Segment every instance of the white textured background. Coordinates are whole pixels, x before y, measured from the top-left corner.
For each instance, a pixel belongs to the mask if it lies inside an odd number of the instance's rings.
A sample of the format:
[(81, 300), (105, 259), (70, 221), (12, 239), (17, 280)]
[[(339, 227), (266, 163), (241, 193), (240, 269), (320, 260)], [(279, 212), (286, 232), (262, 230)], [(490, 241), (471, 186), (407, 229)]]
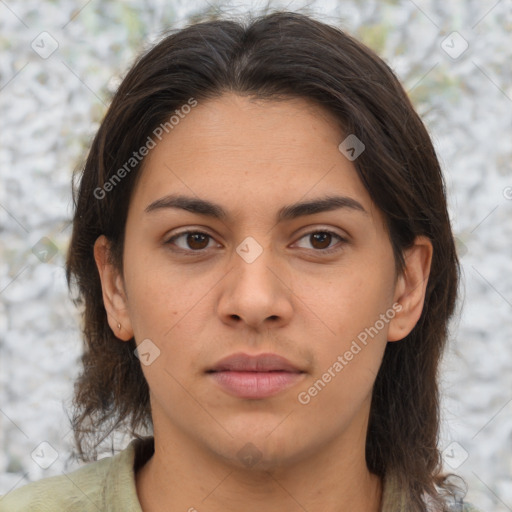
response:
[[(70, 426), (66, 415), (81, 349), (77, 315), (68, 297), (63, 266), (70, 233), (71, 203), (70, 178), (98, 127), (112, 92), (136, 55), (172, 27), (180, 27), (202, 9), (218, 10), (217, 3), (152, 0), (142, 1), (0, 0), (0, 495), (31, 480), (72, 470)], [(444, 418), (441, 443), (446, 459), (469, 484), (468, 499), (484, 511), (512, 512), (512, 0), (438, 0), (366, 1), (346, 0), (342, 2), (309, 2), (309, 6), (326, 22), (339, 25), (376, 50), (398, 74), (431, 132), (445, 172), (452, 218), (462, 258), (463, 283), (460, 320), (453, 325), (451, 345), (443, 366)], [(219, 8), (234, 15), (248, 11), (247, 5), (223, 3)], [(450, 57), (442, 48), (463, 49), (466, 40), (469, 48), (457, 58)], [(303, 8), (304, 2), (272, 3), (271, 7)], [(43, 59), (30, 45), (40, 53), (59, 46), (49, 57)], [(35, 463), (31, 455), (43, 465), (58, 457), (46, 470)], [(250, 10), (257, 15), (262, 5), (252, 2)]]

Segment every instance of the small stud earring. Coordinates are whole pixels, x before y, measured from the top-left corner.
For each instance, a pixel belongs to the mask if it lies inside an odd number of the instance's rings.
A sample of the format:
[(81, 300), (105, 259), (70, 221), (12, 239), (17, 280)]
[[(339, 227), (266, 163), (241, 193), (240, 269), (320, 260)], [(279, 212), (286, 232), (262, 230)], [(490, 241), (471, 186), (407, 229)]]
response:
[(121, 324), (119, 323), (118, 322), (117, 326), (120, 331), (121, 328)]

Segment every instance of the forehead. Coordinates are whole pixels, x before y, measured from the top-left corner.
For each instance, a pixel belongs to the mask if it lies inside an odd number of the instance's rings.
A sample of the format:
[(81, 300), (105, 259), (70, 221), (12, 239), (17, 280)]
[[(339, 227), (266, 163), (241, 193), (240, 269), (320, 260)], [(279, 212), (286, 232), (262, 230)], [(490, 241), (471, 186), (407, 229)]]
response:
[(270, 203), (290, 204), (298, 201), (337, 193), (356, 199), (369, 211), (375, 208), (352, 163), (337, 148), (345, 136), (336, 118), (325, 109), (306, 99), (297, 98), (282, 100), (261, 100), (229, 93), (218, 98), (200, 102), (174, 126), (148, 154), (134, 195), (133, 206), (141, 211), (164, 194), (184, 194), (212, 200), (239, 214), (262, 215), (268, 212)]

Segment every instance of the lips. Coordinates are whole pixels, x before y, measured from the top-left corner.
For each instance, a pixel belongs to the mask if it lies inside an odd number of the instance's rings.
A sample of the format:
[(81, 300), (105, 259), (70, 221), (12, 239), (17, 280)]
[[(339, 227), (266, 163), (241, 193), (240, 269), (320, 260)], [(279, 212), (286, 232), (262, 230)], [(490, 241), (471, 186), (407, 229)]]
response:
[(241, 353), (237, 353), (227, 357), (221, 360), (211, 369), (207, 372), (233, 371), (244, 372), (268, 372), (279, 371), (295, 373), (302, 373), (302, 371), (285, 358), (276, 354), (266, 353), (253, 356)]
[(263, 399), (276, 395), (300, 382), (305, 376), (305, 372), (300, 369), (285, 358), (274, 354), (260, 354), (255, 356), (239, 353), (220, 360), (213, 368), (206, 371), (210, 379), (225, 392), (236, 397), (246, 399)]

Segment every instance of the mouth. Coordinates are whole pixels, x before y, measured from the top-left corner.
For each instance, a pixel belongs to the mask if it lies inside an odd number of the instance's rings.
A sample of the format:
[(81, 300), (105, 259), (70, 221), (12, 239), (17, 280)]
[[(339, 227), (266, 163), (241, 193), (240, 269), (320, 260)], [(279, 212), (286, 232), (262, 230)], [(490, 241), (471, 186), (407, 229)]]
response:
[(206, 374), (224, 391), (233, 396), (249, 399), (260, 399), (273, 396), (291, 387), (304, 378), (305, 372), (283, 357), (273, 354), (262, 354), (254, 356), (239, 353), (227, 357), (218, 362), (214, 367), (207, 370)]
[(206, 372), (232, 371), (241, 372), (271, 372), (275, 371), (297, 373), (301, 373), (300, 369), (285, 358), (276, 354), (266, 353), (252, 356), (244, 353), (237, 353), (222, 359)]

